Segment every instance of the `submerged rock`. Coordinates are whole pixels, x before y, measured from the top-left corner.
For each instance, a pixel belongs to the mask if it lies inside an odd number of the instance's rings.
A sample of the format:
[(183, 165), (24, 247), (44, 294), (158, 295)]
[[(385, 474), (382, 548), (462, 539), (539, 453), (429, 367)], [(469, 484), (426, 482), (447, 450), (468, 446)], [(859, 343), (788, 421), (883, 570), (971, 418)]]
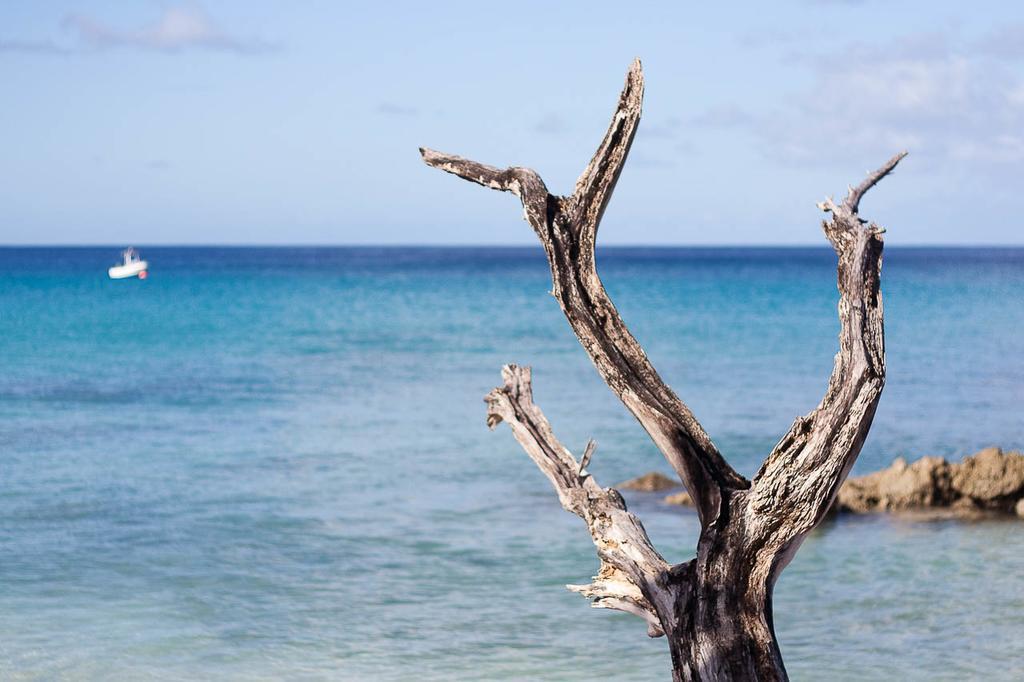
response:
[(663, 503), (671, 505), (676, 505), (680, 506), (693, 507), (694, 505), (693, 501), (688, 492), (684, 491), (666, 496), (663, 500)]
[(660, 492), (681, 487), (679, 482), (657, 472), (650, 472), (639, 477), (626, 481), (615, 486), (616, 488), (646, 492)]

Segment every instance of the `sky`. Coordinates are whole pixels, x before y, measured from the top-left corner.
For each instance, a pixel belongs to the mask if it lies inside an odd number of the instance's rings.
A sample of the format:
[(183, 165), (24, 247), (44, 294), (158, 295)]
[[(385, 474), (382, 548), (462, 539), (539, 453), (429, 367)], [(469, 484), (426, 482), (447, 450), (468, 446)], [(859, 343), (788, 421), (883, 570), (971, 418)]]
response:
[(824, 244), (816, 202), (845, 190), (900, 149), (911, 155), (861, 202), (861, 215), (886, 226), (888, 244), (1024, 244), (1018, 197), (1024, 177), (1024, 3), (897, 2), (796, 0), (771, 3), (611, 2), (193, 2), (65, 2), (45, 0), (0, 5), (0, 244), (530, 244), (535, 240), (514, 197), (479, 187), (422, 165), (417, 149), (422, 145), (500, 166), (535, 167), (554, 193), (569, 193), (608, 125), (626, 71), (635, 56), (643, 61), (646, 83), (644, 114), (631, 154), (602, 223), (602, 244)]

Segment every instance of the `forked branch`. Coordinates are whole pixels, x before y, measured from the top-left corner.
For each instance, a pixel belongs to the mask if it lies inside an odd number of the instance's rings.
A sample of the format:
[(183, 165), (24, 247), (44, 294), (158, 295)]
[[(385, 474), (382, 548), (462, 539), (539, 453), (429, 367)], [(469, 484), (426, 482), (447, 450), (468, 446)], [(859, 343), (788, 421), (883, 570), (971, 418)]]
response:
[[(552, 484), (563, 508), (577, 515), (586, 522), (601, 562), (601, 567), (592, 584), (567, 586), (593, 599), (593, 606), (624, 611), (645, 618), (651, 637), (663, 634), (657, 609), (661, 607), (666, 614), (673, 600), (658, 581), (670, 567), (653, 547), (639, 519), (627, 510), (624, 500), (616, 490), (601, 488), (581, 463), (556, 439), (546, 418), (533, 401), (530, 368), (507, 364), (502, 371), (504, 385), (493, 390), (486, 398), (488, 426), (492, 428), (503, 421), (509, 424), (517, 441)], [(593, 453), (592, 440), (586, 452)]]
[(692, 495), (703, 525), (710, 526), (719, 516), (722, 503), (732, 491), (746, 489), (750, 483), (729, 466), (687, 406), (664, 383), (620, 317), (597, 274), (594, 252), (599, 222), (621, 172), (640, 119), (643, 93), (643, 74), (638, 60), (630, 68), (610, 126), (596, 153), (576, 184), (575, 193), (569, 197), (551, 196), (536, 172), (516, 167), (503, 170), (427, 149), (420, 149), (426, 163), (482, 185), (516, 194), (523, 202), (526, 217), (544, 246), (552, 273), (553, 292), (576, 335), (603, 379), (650, 435)]
[(832, 215), (821, 225), (838, 256), (837, 281), (839, 292), (840, 346), (825, 395), (815, 410), (796, 421), (765, 461), (753, 482), (749, 503), (755, 512), (773, 512), (760, 515), (759, 532), (772, 536), (774, 543), (787, 544), (800, 537), (816, 525), (827, 511), (858, 455), (870, 427), (885, 380), (885, 357), (883, 315), (880, 280), (884, 230), (872, 223), (867, 224), (858, 216), (859, 204), (865, 193), (893, 170), (907, 154), (901, 151), (855, 187), (851, 187), (847, 197), (839, 207), (829, 198), (818, 206)]
[(653, 547), (642, 526), (615, 490), (601, 488), (586, 470), (594, 445), (589, 443), (580, 462), (555, 438), (545, 417), (533, 402), (529, 370), (511, 365), (503, 368), (504, 384), (487, 395), (489, 426), (506, 421), (520, 444), (551, 482), (563, 507), (585, 520), (602, 564), (593, 584), (569, 587), (594, 599), (594, 605), (633, 613), (647, 620), (649, 635), (667, 634), (675, 680), (787, 680), (772, 624), (771, 605), (774, 582), (810, 529), (821, 520), (859, 453), (871, 423), (885, 379), (884, 337), (880, 280), (883, 229), (859, 219), (859, 204), (865, 193), (894, 169), (905, 154), (897, 155), (855, 187), (838, 207), (830, 198), (818, 206), (832, 215), (822, 226), (838, 257), (840, 346), (825, 396), (814, 411), (796, 421), (765, 461), (752, 484), (730, 467), (687, 407), (661, 379), (621, 319), (597, 275), (594, 251), (598, 226), (625, 161), (642, 112), (643, 78), (639, 62), (633, 63), (607, 133), (569, 198), (551, 195), (536, 172), (515, 166), (504, 170), (421, 148), (426, 163), (487, 187), (513, 193), (522, 200), (526, 217), (544, 246), (552, 274), (554, 296), (602, 378), (647, 431), (682, 480), (695, 503), (703, 527), (694, 560), (670, 567)]
[(902, 151), (892, 157), (882, 166), (877, 170), (870, 174), (859, 184), (855, 187), (850, 187), (847, 198), (845, 200), (843, 206), (849, 214), (857, 214), (859, 210), (859, 205), (860, 201), (866, 192), (872, 188), (882, 179), (891, 173), (902, 159), (907, 155), (907, 151)]

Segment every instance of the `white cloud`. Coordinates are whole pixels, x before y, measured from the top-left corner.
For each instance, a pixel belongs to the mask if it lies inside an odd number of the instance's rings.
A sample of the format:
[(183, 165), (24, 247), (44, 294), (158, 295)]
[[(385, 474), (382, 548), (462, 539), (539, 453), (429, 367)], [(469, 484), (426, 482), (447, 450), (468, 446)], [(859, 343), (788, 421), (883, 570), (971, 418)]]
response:
[(167, 8), (155, 23), (136, 29), (118, 29), (84, 15), (71, 15), (65, 19), (65, 25), (75, 31), (83, 42), (95, 48), (124, 47), (166, 51), (177, 51), (190, 48), (201, 48), (243, 52), (257, 52), (269, 49), (270, 45), (262, 41), (246, 40), (231, 36), (218, 27), (205, 13), (197, 9), (181, 7)]
[(720, 111), (709, 112), (700, 118), (706, 125), (741, 126), (753, 133), (767, 156), (794, 163), (827, 161), (839, 155), (872, 163), (904, 148), (935, 163), (1024, 164), (1024, 78), (1017, 67), (978, 50), (954, 49), (940, 36), (910, 37), (888, 46), (855, 45), (835, 54), (806, 61), (813, 74), (811, 88), (795, 94), (788, 103), (768, 112), (726, 116)]
[(1024, 59), (1024, 24), (1009, 24), (993, 31), (978, 41), (974, 47), (978, 52), (1002, 59), (1011, 60)]
[(115, 48), (130, 48), (155, 51), (176, 52), (195, 48), (245, 53), (265, 52), (276, 48), (273, 44), (260, 40), (239, 38), (226, 32), (201, 10), (187, 7), (170, 7), (153, 23), (136, 28), (118, 28), (86, 15), (68, 15), (61, 25), (71, 33), (72, 41), (0, 40), (0, 51), (60, 55), (66, 55), (92, 50)]

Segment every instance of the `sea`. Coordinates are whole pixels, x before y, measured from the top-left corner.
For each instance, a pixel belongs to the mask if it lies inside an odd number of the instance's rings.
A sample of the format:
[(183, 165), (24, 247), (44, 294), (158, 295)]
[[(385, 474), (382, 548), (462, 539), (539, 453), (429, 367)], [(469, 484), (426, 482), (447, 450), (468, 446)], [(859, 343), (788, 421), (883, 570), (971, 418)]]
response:
[[(552, 299), (546, 260), (538, 248), (142, 248), (151, 265), (148, 280), (110, 281), (105, 274), (120, 248), (0, 248), (0, 680), (652, 680), (669, 678), (668, 648), (632, 616), (593, 608), (563, 585), (587, 582), (599, 566), (583, 522), (561, 509), (550, 487), (504, 426), (488, 431), (483, 400), (508, 362), (533, 366), (535, 396), (562, 441), (579, 455), (589, 437), (598, 441), (590, 471), (605, 487), (652, 470), (671, 471), (643, 431), (600, 380)], [(1024, 520), (926, 521), (882, 515), (842, 517), (815, 530), (782, 576), (775, 591), (775, 623), (787, 669), (794, 680), (1024, 680)], [(828, 248), (600, 248), (599, 265), (607, 289), (662, 376), (692, 409), (730, 462), (748, 477), (797, 416), (812, 410), (825, 390), (837, 344), (835, 256)], [(888, 248), (883, 273), (889, 380), (854, 475), (930, 454), (958, 460), (985, 447), (1024, 448), (1024, 248)], [(694, 511), (663, 505), (660, 495), (625, 493), (666, 559), (683, 562), (693, 555), (698, 528)]]

